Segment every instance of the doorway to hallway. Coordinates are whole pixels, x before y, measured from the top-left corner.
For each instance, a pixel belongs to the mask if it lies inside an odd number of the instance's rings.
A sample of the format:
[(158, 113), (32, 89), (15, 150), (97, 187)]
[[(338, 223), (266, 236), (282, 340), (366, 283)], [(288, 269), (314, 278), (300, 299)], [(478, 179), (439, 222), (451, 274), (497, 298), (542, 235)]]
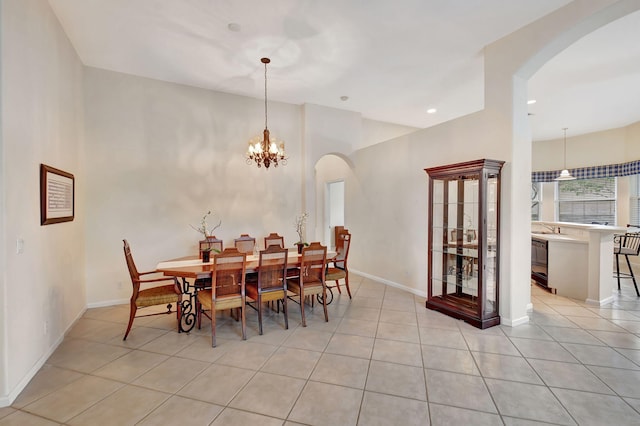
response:
[(344, 226), (344, 181), (340, 179), (340, 181), (328, 182), (326, 187), (325, 216), (327, 219), (325, 229), (324, 241), (328, 242), (329, 247), (335, 247), (335, 235), (334, 228), (337, 226)]

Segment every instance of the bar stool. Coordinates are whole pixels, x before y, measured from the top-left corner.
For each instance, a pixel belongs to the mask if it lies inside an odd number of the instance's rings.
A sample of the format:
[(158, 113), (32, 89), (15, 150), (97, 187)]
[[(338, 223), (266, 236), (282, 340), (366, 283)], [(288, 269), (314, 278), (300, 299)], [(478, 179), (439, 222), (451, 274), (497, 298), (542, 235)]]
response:
[[(640, 232), (626, 232), (628, 233), (614, 235), (614, 253), (616, 257), (616, 269), (615, 276), (617, 279), (619, 291), (621, 289), (620, 278), (626, 279), (631, 278), (633, 282), (637, 296), (640, 297), (640, 294), (629, 258), (629, 256), (638, 256), (640, 253)], [(630, 273), (621, 272), (619, 266), (619, 258), (620, 254), (624, 256)]]

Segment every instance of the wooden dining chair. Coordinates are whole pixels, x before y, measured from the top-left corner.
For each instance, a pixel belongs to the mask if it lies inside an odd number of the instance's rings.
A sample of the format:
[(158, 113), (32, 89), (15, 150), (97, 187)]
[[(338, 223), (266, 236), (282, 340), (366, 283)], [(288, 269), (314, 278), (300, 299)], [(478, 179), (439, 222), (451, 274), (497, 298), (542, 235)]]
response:
[[(124, 252), (125, 258), (133, 286), (133, 290), (130, 302), (130, 315), (128, 325), (123, 340), (126, 340), (130, 331), (138, 309), (158, 305), (167, 305), (167, 311), (137, 316), (140, 317), (172, 313), (172, 304), (176, 304), (177, 319), (180, 321), (182, 292), (178, 283), (177, 277), (161, 277), (141, 279), (142, 275), (160, 274), (156, 271), (142, 272), (138, 272), (133, 259), (129, 243), (124, 238)], [(172, 282), (170, 284), (143, 289), (141, 289), (141, 284), (152, 283), (159, 283), (161, 282)]]
[(306, 297), (321, 294), (321, 301), (323, 305), (325, 319), (328, 323), (327, 303), (327, 291), (325, 279), (326, 256), (327, 250), (326, 246), (322, 246), (319, 242), (314, 242), (303, 248), (302, 252), (299, 272), (299, 276), (287, 279), (287, 289), (293, 293), (299, 296), (299, 301), (303, 327), (306, 327), (306, 323), (304, 303)]
[(264, 239), (264, 245), (266, 249), (270, 246), (275, 245), (281, 247), (279, 248), (283, 248), (285, 247), (284, 242), (284, 237), (280, 236), (276, 233), (271, 233), (266, 237)]
[(214, 256), (213, 265), (211, 274), (212, 286), (210, 290), (198, 291), (196, 303), (197, 321), (199, 329), (201, 325), (201, 318), (203, 314), (211, 319), (212, 348), (216, 346), (216, 311), (239, 308), (242, 325), (242, 339), (246, 341), (246, 330), (245, 307), (246, 297), (245, 288), (246, 254), (239, 251), (235, 248), (227, 248), (221, 253)]
[(234, 240), (234, 246), (241, 252), (247, 254), (252, 254), (254, 250), (256, 242), (255, 238), (250, 236), (247, 234), (240, 234), (242, 235)]
[(340, 238), (340, 234), (347, 232), (348, 234), (348, 230), (343, 227), (345, 226), (335, 226), (334, 229), (334, 238), (335, 250), (338, 251), (341, 247), (342, 241)]
[(263, 307), (264, 303), (282, 300), (285, 323), (285, 329), (288, 329), (287, 291), (286, 270), (287, 272), (288, 249), (280, 247), (276, 245), (270, 245), (264, 250), (260, 252), (257, 276), (257, 281), (246, 282), (246, 295), (255, 302), (258, 313), (259, 327), (259, 334), (263, 335)]
[[(265, 248), (274, 245), (278, 246), (281, 248), (285, 248), (284, 237), (280, 236), (276, 233), (271, 233), (266, 237), (264, 239)], [(287, 277), (294, 277), (298, 276), (298, 268), (287, 269)], [(279, 313), (279, 304), (276, 304), (278, 311)], [(255, 281), (255, 279), (252, 280)]]
[(221, 253), (223, 250), (223, 241), (220, 239), (218, 239), (214, 236), (210, 236), (203, 240), (199, 240), (199, 258), (203, 258), (203, 251), (208, 250), (214, 253)]
[(335, 281), (339, 294), (341, 290), (339, 282), (340, 279), (344, 279), (346, 288), (350, 299), (352, 298), (349, 285), (349, 277), (347, 263), (350, 245), (351, 233), (342, 233), (338, 236), (341, 240), (340, 248), (337, 250), (338, 254), (332, 261), (328, 262), (329, 264), (333, 263), (333, 267), (329, 266), (325, 274), (325, 281)]

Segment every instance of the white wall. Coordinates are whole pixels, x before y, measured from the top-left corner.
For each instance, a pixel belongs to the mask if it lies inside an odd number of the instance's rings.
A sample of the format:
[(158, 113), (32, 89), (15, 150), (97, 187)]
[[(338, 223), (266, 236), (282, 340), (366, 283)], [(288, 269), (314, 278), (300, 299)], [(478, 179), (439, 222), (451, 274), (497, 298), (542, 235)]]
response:
[[(82, 130), (83, 124), (82, 83), (83, 67), (47, 2), (38, 0), (3, 0), (1, 4), (1, 30), (2, 146), (2, 182), (3, 250), (2, 301), (4, 312), (1, 326), (4, 334), (0, 375), (0, 405), (15, 398), (63, 337), (64, 332), (83, 311), (86, 303), (84, 272), (85, 261), (84, 226), (85, 220), (84, 197), (85, 179)], [(40, 227), (39, 198), (39, 166), (41, 162), (74, 174), (76, 180), (75, 221)], [(24, 240), (24, 254), (16, 254), (16, 241), (19, 237)]]
[[(572, 137), (567, 135), (566, 144), (566, 165), (568, 169), (583, 167), (622, 163), (636, 159), (640, 159), (640, 154), (635, 158), (630, 157), (633, 135), (632, 130), (637, 128), (636, 142), (640, 141), (640, 126), (632, 126), (601, 131)], [(559, 170), (563, 169), (564, 148), (563, 136), (553, 140), (535, 141), (532, 148), (532, 171)]]
[(294, 220), (301, 207), (301, 115), (299, 106), (275, 103), (269, 104), (269, 126), (274, 135), (285, 140), (289, 165), (267, 170), (245, 163), (247, 140), (263, 130), (264, 105), (262, 100), (231, 95), (90, 68), (85, 73), (87, 196), (87, 291), (90, 306), (130, 298), (131, 286), (122, 252), (122, 239), (128, 239), (139, 270), (153, 269), (158, 261), (197, 253), (197, 241), (202, 237), (188, 226), (197, 223), (207, 210), (214, 210), (223, 224), (215, 233), (229, 247), (241, 233), (248, 233), (260, 240), (272, 231), (284, 235), (287, 245), (297, 241)]
[(626, 149), (625, 154), (626, 158), (633, 159), (640, 159), (640, 122), (637, 122), (626, 127)]
[(366, 119), (362, 119), (362, 139), (356, 149), (360, 149), (382, 142), (415, 132), (420, 129), (417, 128), (372, 120)]
[[(5, 193), (4, 154), (3, 129), (3, 113), (4, 103), (0, 102), (0, 407), (9, 404), (9, 398), (5, 397), (9, 393), (7, 372), (9, 368), (7, 356), (7, 349), (8, 345), (7, 336), (5, 332), (5, 325), (9, 322), (6, 316), (8, 303), (8, 298), (6, 283), (6, 269), (5, 210)], [(4, 7), (0, 3), (0, 97), (4, 91), (4, 68), (3, 45), (4, 35), (3, 26)]]

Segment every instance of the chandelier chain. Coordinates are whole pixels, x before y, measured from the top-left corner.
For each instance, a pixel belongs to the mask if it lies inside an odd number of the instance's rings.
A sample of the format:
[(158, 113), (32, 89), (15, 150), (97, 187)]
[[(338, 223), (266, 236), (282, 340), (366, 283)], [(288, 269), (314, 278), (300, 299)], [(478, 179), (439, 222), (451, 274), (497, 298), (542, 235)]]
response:
[(265, 61), (264, 66), (264, 77), (265, 83), (264, 87), (265, 97), (265, 129), (268, 129), (267, 122), (267, 116), (268, 118), (267, 109), (267, 64)]
[(568, 128), (564, 127), (566, 128), (563, 128), (564, 134), (564, 169), (568, 168), (566, 166), (566, 132)]

